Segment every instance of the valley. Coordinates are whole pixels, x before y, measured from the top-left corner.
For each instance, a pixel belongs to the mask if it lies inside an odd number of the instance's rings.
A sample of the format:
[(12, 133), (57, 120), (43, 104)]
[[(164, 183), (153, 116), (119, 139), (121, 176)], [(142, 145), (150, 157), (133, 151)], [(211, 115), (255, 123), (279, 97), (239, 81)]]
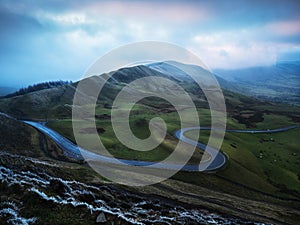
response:
[[(224, 89), (227, 112), (227, 131), (220, 150), (227, 158), (226, 163), (215, 170), (204, 172), (182, 170), (169, 179), (158, 184), (142, 187), (131, 187), (115, 184), (93, 171), (81, 156), (79, 150), (67, 152), (52, 135), (46, 135), (31, 126), (46, 126), (66, 138), (65, 142), (73, 146), (76, 142), (73, 132), (72, 121), (72, 102), (77, 83), (68, 83), (64, 85), (8, 98), (0, 98), (1, 138), (1, 195), (0, 214), (3, 221), (13, 220), (14, 215), (20, 215), (14, 219), (40, 224), (94, 224), (99, 218), (105, 224), (172, 224), (205, 224), (209, 221), (213, 224), (231, 223), (236, 224), (293, 224), (300, 219), (299, 205), (300, 191), (299, 168), (300, 158), (299, 143), (299, 128), (300, 108), (282, 103), (275, 103), (256, 99)], [(117, 94), (126, 84), (139, 77), (150, 76), (170, 77), (165, 75), (166, 65), (156, 66), (139, 66), (120, 69), (104, 87), (97, 100), (94, 116), (98, 135), (110, 154), (121, 160), (147, 163), (160, 161), (166, 158), (173, 152), (179, 140), (173, 135), (181, 128), (178, 113), (170, 103), (155, 97), (146, 98), (137, 103), (130, 112), (130, 128), (138, 138), (145, 139), (150, 135), (149, 122), (154, 117), (161, 117), (167, 125), (167, 132), (164, 141), (156, 148), (150, 151), (142, 152), (133, 150), (122, 145), (115, 134), (110, 120), (113, 100)], [(180, 71), (173, 69), (177, 82), (190, 92), (196, 106), (202, 128), (199, 135), (195, 134), (193, 129), (184, 131), (184, 136), (206, 146), (210, 135), (211, 113), (203, 92)], [(200, 160), (209, 161), (211, 156), (197, 148), (186, 166), (188, 168), (198, 164)], [(83, 126), (81, 136), (86, 142), (90, 142), (91, 127)], [(182, 107), (182, 111), (189, 115), (191, 109)], [(28, 125), (24, 124), (22, 120), (37, 122)], [(193, 127), (192, 119), (189, 127)], [(106, 160), (108, 155), (102, 155)]]

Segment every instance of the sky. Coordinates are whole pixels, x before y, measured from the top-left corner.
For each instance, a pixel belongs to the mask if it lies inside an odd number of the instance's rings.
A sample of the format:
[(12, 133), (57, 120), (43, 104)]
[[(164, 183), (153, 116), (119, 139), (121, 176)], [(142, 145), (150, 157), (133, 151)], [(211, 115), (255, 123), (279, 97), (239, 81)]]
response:
[(71, 1), (49, 0), (38, 1), (28, 0), (0, 0), (0, 86), (7, 86), (22, 87), (31, 84), (51, 80), (79, 80), (91, 64), (98, 58), (113, 49), (126, 44), (139, 41), (162, 41), (172, 43), (188, 49), (197, 55), (211, 69), (219, 68), (231, 69), (257, 66), (268, 66), (282, 60), (300, 60), (300, 1), (255, 0), (251, 1), (160, 1), (105, 1), (89, 0), (85, 1), (75, 0)]

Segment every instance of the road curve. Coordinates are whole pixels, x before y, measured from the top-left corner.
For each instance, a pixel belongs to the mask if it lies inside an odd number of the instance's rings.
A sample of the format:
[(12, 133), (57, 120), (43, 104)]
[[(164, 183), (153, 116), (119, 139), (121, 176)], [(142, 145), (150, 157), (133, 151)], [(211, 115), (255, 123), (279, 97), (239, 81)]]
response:
[[(180, 140), (189, 144), (196, 146), (201, 149), (206, 151), (206, 152), (212, 156), (215, 156), (212, 162), (208, 162), (200, 164), (200, 169), (205, 167), (204, 171), (214, 171), (221, 168), (226, 164), (227, 158), (224, 154), (216, 149), (213, 148), (202, 143), (195, 141), (184, 136), (184, 133), (188, 131), (197, 130), (212, 130), (212, 128), (208, 127), (190, 127), (186, 128), (183, 128), (175, 132), (175, 137)], [(243, 133), (259, 134), (264, 133), (274, 133), (286, 131), (292, 129), (299, 127), (299, 125), (293, 125), (287, 127), (274, 129), (270, 130), (271, 129), (259, 130), (245, 130), (231, 129), (227, 129), (226, 132)]]
[[(171, 170), (178, 169), (178, 165), (172, 164), (164, 164), (153, 162), (132, 160), (116, 159), (109, 157), (100, 155), (81, 148), (73, 143), (69, 140), (53, 130), (40, 123), (31, 121), (22, 121), (26, 124), (31, 126), (50, 137), (63, 151), (66, 156), (78, 160), (94, 160), (107, 163), (122, 164), (123, 163), (133, 166), (151, 166), (155, 168), (162, 169), (167, 169)], [(188, 138), (184, 134), (185, 132), (193, 130), (211, 130), (211, 127), (189, 127), (187, 128), (183, 128), (175, 132), (174, 136), (180, 140), (184, 142), (195, 146), (205, 151), (212, 156), (216, 156), (215, 157), (212, 162), (210, 161), (198, 164), (191, 164), (183, 165), (181, 170), (188, 171), (207, 171), (205, 172), (214, 171), (219, 169), (225, 165), (227, 160), (226, 156), (221, 152), (211, 147)], [(299, 125), (295, 125), (287, 127), (270, 130), (226, 130), (226, 132), (247, 133), (273, 133), (286, 131), (292, 129), (299, 127)], [(82, 153), (84, 153), (84, 158), (82, 157)]]
[[(41, 123), (30, 121), (23, 121), (24, 123), (29, 125), (51, 138), (63, 151), (66, 156), (77, 160), (94, 161), (115, 164), (126, 164), (132, 166), (150, 166), (153, 168), (160, 169), (177, 170), (181, 166), (177, 164), (165, 164), (153, 162), (145, 161), (131, 160), (119, 159), (117, 160), (114, 158), (109, 157), (97, 154), (90, 151), (84, 149), (76, 145), (66, 138), (61, 135), (55, 131), (47, 127)], [(188, 171), (199, 171), (199, 165), (195, 164), (196, 165), (183, 165), (181, 170)]]

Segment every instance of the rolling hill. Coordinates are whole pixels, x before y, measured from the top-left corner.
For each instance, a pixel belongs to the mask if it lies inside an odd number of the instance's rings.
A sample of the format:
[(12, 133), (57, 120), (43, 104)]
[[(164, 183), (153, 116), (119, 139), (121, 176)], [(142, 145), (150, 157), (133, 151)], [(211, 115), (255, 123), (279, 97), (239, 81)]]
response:
[[(4, 112), (17, 118), (28, 119), (33, 118), (46, 120), (50, 118), (63, 118), (70, 117), (74, 94), (78, 83), (76, 82), (57, 87), (50, 88), (25, 94), (23, 95), (0, 99), (0, 111)], [(142, 77), (153, 76), (168, 78), (181, 85), (187, 92), (191, 94), (196, 105), (207, 108), (208, 106), (204, 95), (202, 91), (194, 81), (184, 72), (176, 67), (176, 63), (172, 61), (172, 65), (166, 62), (147, 65), (142, 65), (126, 68), (122, 68), (114, 72), (113, 76), (108, 80), (99, 96), (99, 100), (104, 104), (111, 104), (113, 100), (122, 87), (132, 81)], [(244, 109), (244, 105), (261, 105), (260, 101), (237, 94), (227, 90), (237, 90), (237, 88), (229, 82), (224, 79), (217, 77), (217, 79), (223, 89), (228, 105), (228, 110), (232, 111), (238, 106)], [(201, 67), (190, 65), (186, 65), (177, 63), (182, 68), (187, 68), (189, 73), (198, 74), (205, 74), (205, 70)], [(91, 90), (95, 89), (100, 81), (100, 76), (95, 76), (92, 78), (96, 82), (90, 82), (88, 83), (94, 87)], [(233, 101), (232, 96), (235, 96)]]

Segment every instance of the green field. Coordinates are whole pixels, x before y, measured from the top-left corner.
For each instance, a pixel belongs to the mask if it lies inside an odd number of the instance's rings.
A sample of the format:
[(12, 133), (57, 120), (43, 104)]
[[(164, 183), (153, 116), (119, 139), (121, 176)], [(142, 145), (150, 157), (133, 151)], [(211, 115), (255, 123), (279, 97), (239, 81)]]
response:
[[(216, 173), (217, 176), (245, 186), (254, 189), (279, 196), (300, 196), (300, 183), (299, 178), (300, 172), (299, 165), (300, 161), (299, 138), (300, 128), (278, 133), (264, 134), (226, 133), (221, 150), (229, 156), (229, 161), (224, 169)], [(164, 142), (155, 149), (147, 152), (133, 150), (126, 147), (117, 139), (111, 125), (110, 118), (96, 119), (96, 127), (105, 130), (99, 136), (102, 142), (113, 156), (119, 158), (152, 161), (159, 161), (165, 159), (173, 150), (178, 141), (173, 137), (174, 132), (180, 128), (179, 117), (177, 112), (160, 112), (159, 108), (145, 106), (138, 104), (130, 111), (130, 126), (133, 134), (142, 139), (147, 138), (150, 134), (148, 123), (151, 118), (156, 117), (161, 117), (167, 125), (167, 134)], [(290, 117), (276, 113), (264, 113), (262, 122), (253, 123), (257, 129), (273, 129), (287, 126), (295, 124)], [(70, 119), (48, 121), (47, 125), (75, 142), (72, 127), (72, 123)], [(198, 109), (201, 126), (210, 126), (210, 113), (208, 109)], [(231, 129), (247, 129), (245, 125), (240, 123), (229, 115), (227, 122), (227, 127)], [(185, 176), (184, 181), (195, 183), (202, 176), (198, 173), (190, 173), (189, 177)], [(198, 163), (203, 155), (201, 150), (197, 149), (189, 163)], [(96, 115), (110, 115), (110, 110), (99, 105), (96, 109)], [(199, 138), (200, 142), (207, 143), (210, 131), (201, 131)], [(93, 143), (88, 133), (82, 134), (82, 138), (86, 139), (86, 143)], [(187, 137), (194, 136), (193, 131), (186, 132)], [(181, 178), (180, 173), (173, 178)], [(189, 109), (185, 109), (185, 113), (189, 113)], [(193, 121), (190, 121), (190, 126), (193, 126)], [(91, 146), (91, 149), (96, 149), (96, 146)]]
[[(299, 195), (300, 191), (300, 180), (299, 182), (300, 169), (299, 165), (300, 161), (300, 142), (299, 138), (300, 128), (278, 133), (264, 134), (226, 133), (221, 150), (229, 156), (229, 161), (225, 170), (218, 172), (218, 174), (235, 181), (256, 189), (265, 191), (269, 193), (282, 192), (277, 194), (283, 194), (283, 190), (288, 190)], [(287, 126), (293, 124), (289, 119), (284, 116), (274, 115), (265, 115), (265, 121), (257, 124), (257, 129), (272, 129)], [(209, 131), (201, 131), (199, 142), (207, 143), (209, 135)], [(185, 136), (189, 136), (194, 131), (188, 131)]]
[[(128, 148), (121, 143), (116, 137), (111, 124), (110, 119), (96, 119), (96, 127), (106, 131), (98, 135), (108, 151), (115, 157), (125, 159), (130, 159), (150, 161), (161, 161), (171, 154), (177, 144), (177, 139), (173, 138), (173, 134), (180, 126), (178, 114), (174, 112), (166, 114), (164, 113), (158, 113), (153, 109), (146, 108), (140, 105), (136, 105), (132, 111), (131, 109), (130, 125), (132, 133), (141, 139), (147, 138), (150, 134), (148, 126), (148, 121), (154, 117), (161, 117), (167, 123), (167, 132), (165, 140), (157, 148), (150, 151), (136, 151)], [(76, 142), (73, 134), (72, 125), (72, 121), (68, 118), (63, 120), (57, 120), (49, 121), (47, 125), (75, 143)], [(94, 145), (89, 133), (84, 133), (80, 136), (90, 148), (88, 149), (97, 149), (98, 146)], [(202, 151), (199, 150), (195, 152), (190, 162), (192, 163), (197, 162), (202, 158)], [(210, 113), (206, 110), (200, 110), (201, 117), (205, 118), (207, 125), (209, 122)], [(96, 111), (96, 115), (110, 114), (109, 110), (98, 107)], [(88, 129), (83, 122), (83, 129)], [(191, 120), (189, 125), (193, 126), (193, 121)], [(185, 113), (189, 113), (188, 108)]]

